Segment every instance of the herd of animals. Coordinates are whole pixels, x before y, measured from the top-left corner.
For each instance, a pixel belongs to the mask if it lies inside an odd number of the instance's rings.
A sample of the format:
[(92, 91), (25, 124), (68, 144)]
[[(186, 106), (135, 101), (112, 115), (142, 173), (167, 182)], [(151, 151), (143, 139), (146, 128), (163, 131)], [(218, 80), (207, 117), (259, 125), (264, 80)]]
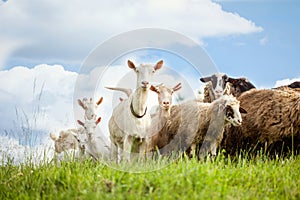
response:
[[(75, 150), (77, 157), (85, 158), (90, 157), (96, 160), (104, 160), (117, 162), (128, 161), (135, 159), (141, 160), (157, 155), (166, 156), (185, 153), (200, 158), (210, 154), (214, 157), (221, 149), (231, 155), (238, 155), (242, 152), (255, 153), (262, 150), (269, 155), (284, 155), (290, 153), (297, 153), (300, 148), (300, 82), (295, 82), (289, 85), (268, 89), (257, 89), (247, 78), (233, 78), (221, 73), (214, 74), (208, 77), (199, 78), (201, 82), (206, 83), (203, 98), (197, 98), (174, 105), (172, 103), (173, 93), (181, 89), (182, 85), (179, 83), (173, 87), (168, 87), (163, 83), (154, 86), (150, 84), (151, 78), (164, 65), (162, 60), (153, 65), (149, 64), (141, 64), (137, 66), (128, 59), (128, 67), (136, 73), (137, 80), (136, 89), (107, 87), (107, 89), (116, 90), (127, 93), (128, 99), (120, 98), (120, 102), (113, 110), (109, 123), (110, 141), (101, 136), (96, 134), (96, 128), (102, 119), (96, 115), (97, 107), (102, 103), (102, 97), (95, 103), (92, 98), (78, 99), (78, 105), (84, 109), (84, 122), (78, 120), (79, 128), (64, 130), (57, 136), (51, 132), (50, 137), (55, 143), (55, 150), (58, 155)], [(157, 112), (151, 114), (147, 107), (148, 92), (156, 92), (158, 99), (158, 107)]]

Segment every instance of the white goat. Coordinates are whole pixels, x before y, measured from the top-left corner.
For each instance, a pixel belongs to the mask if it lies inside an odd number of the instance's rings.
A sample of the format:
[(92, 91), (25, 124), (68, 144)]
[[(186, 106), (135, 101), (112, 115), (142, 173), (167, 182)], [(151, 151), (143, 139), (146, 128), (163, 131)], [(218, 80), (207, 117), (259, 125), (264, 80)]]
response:
[(149, 138), (149, 130), (151, 123), (151, 119), (150, 115), (147, 111), (147, 104), (146, 106), (148, 95), (150, 78), (152, 77), (157, 70), (161, 68), (163, 64), (162, 60), (160, 61), (154, 66), (147, 64), (142, 64), (137, 67), (134, 64), (134, 63), (128, 60), (128, 66), (136, 72), (137, 76), (137, 84), (135, 92), (131, 94), (129, 98), (122, 101), (114, 108), (112, 115), (109, 121), (109, 125), (111, 144), (111, 150), (113, 159), (118, 160), (118, 149), (123, 150), (121, 158), (130, 161), (130, 155), (133, 149), (137, 147), (132, 145), (138, 143), (137, 145), (139, 149), (138, 151), (141, 159), (144, 156)]
[(88, 100), (87, 98), (83, 98), (82, 100), (79, 99), (77, 100), (79, 105), (85, 110), (85, 118), (89, 119), (90, 120), (96, 116), (97, 118), (96, 111), (97, 107), (102, 103), (103, 99), (103, 97), (101, 97), (95, 104), (92, 98), (91, 98)]
[(86, 144), (85, 147), (86, 153), (90, 155), (96, 160), (103, 159), (108, 160), (109, 156), (109, 145), (105, 139), (100, 136), (96, 136), (96, 126), (100, 123), (101, 119), (99, 116), (98, 120), (95, 116), (91, 119), (86, 119), (84, 123), (82, 121), (78, 120), (77, 119), (78, 124), (82, 126), (84, 129), (82, 133), (80, 134), (85, 134), (87, 138)]
[(160, 141), (164, 141), (163, 137), (166, 136), (160, 132), (165, 125), (170, 116), (170, 109), (171, 111), (173, 93), (178, 90), (181, 89), (181, 83), (178, 84), (172, 88), (166, 86), (162, 84), (155, 86), (151, 85), (150, 89), (158, 94), (158, 99), (159, 109), (157, 114), (153, 115), (151, 123), (151, 139), (148, 148), (147, 152), (155, 150), (155, 148), (160, 146)]

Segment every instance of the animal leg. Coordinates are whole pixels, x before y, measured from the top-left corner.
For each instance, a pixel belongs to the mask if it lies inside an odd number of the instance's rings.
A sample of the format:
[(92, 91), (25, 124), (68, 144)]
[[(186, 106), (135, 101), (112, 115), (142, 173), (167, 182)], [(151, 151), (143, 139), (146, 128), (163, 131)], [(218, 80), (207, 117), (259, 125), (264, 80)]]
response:
[(133, 143), (131, 136), (127, 136), (129, 135), (125, 136), (123, 146), (124, 144), (123, 149), (123, 153), (122, 157), (124, 158), (121, 158), (127, 161), (130, 161), (130, 157), (132, 145), (132, 141)]

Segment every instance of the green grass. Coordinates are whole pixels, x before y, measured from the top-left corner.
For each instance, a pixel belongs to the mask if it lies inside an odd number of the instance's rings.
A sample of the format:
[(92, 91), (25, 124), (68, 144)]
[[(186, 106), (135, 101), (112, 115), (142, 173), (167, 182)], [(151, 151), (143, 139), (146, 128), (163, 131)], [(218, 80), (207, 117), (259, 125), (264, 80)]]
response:
[[(51, 164), (43, 164), (39, 166), (35, 166), (32, 164), (23, 164), (18, 166), (10, 165), (0, 166), (0, 199), (300, 199), (300, 157), (291, 157), (283, 159), (280, 158), (270, 159), (260, 156), (251, 159), (238, 157), (233, 160), (220, 155), (215, 161), (198, 161), (194, 159), (181, 159), (159, 170), (145, 173), (131, 173), (115, 170), (101, 163), (95, 163), (89, 160), (82, 162), (62, 162), (61, 165)], [(154, 160), (150, 165), (155, 165)]]

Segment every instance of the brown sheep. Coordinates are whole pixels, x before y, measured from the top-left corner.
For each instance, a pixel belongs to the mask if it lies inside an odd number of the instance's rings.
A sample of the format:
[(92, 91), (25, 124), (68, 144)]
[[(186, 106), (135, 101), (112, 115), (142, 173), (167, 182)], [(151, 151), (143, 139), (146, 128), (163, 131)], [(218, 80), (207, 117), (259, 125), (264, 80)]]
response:
[(282, 86), (276, 88), (274, 89), (278, 89), (283, 91), (292, 90), (290, 91), (300, 92), (300, 83), (299, 81), (295, 81), (297, 82), (294, 82), (288, 85)]
[(222, 147), (225, 148), (228, 153), (235, 154), (239, 150), (252, 150), (256, 147), (267, 147), (267, 150), (277, 149), (280, 150), (284, 141), (294, 139), (296, 148), (299, 148), (300, 134), (300, 94), (290, 90), (258, 90), (254, 89), (244, 93), (237, 99), (241, 102), (241, 106), (247, 110), (247, 114), (243, 118), (243, 123), (241, 127), (236, 127), (230, 126), (225, 127), (224, 135), (224, 139), (222, 143)]

